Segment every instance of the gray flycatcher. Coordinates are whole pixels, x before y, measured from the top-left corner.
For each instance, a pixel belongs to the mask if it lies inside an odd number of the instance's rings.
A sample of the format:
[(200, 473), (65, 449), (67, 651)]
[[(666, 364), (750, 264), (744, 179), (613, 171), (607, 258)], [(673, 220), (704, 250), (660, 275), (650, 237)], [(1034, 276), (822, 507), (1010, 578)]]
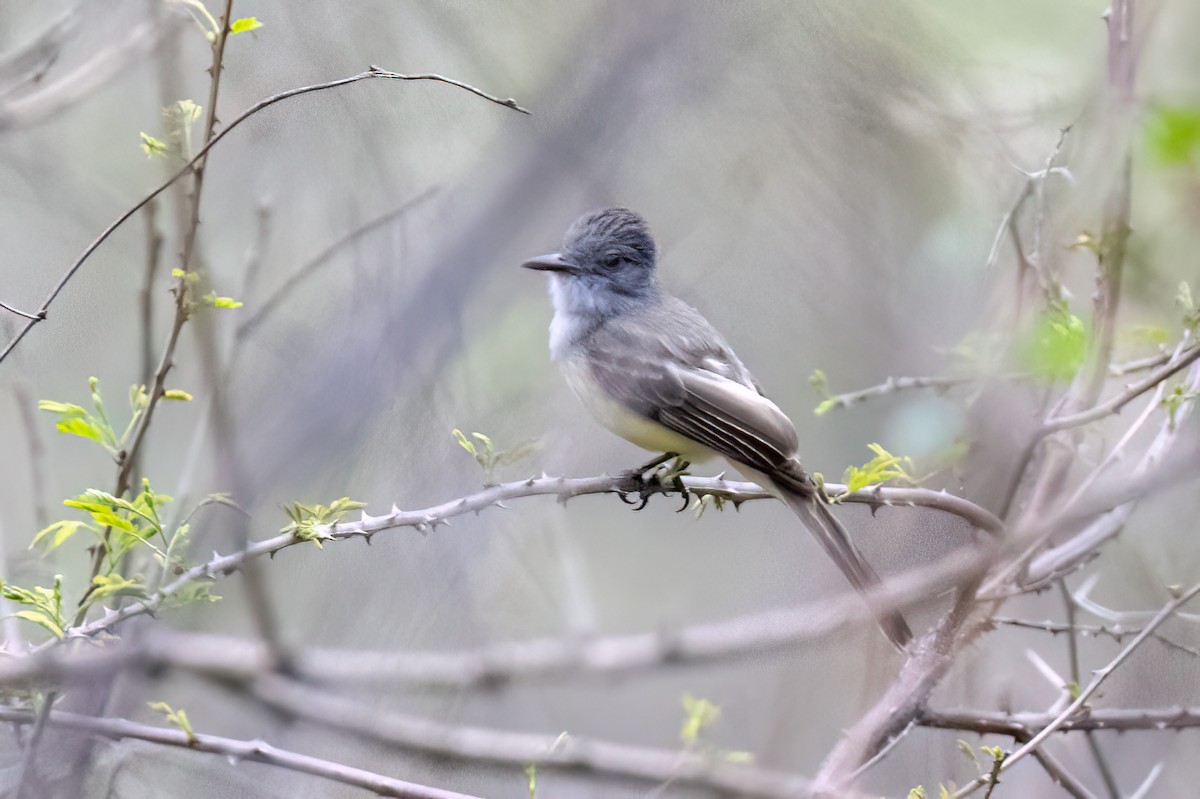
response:
[[(548, 272), (554, 315), (550, 327), (550, 350), (572, 390), (598, 421), (614, 432), (646, 450), (674, 454), (694, 464), (720, 454), (746, 477), (757, 482), (790, 507), (858, 591), (866, 591), (880, 580), (818, 494), (817, 486), (799, 462), (797, 430), (787, 416), (762, 393), (751, 374), (713, 326), (700, 313), (662, 288), (656, 276), (656, 246), (643, 217), (625, 208), (609, 208), (585, 214), (568, 229), (559, 252), (525, 261), (523, 267)], [(902, 650), (913, 634), (899, 612), (877, 609), (880, 626), (893, 644)]]

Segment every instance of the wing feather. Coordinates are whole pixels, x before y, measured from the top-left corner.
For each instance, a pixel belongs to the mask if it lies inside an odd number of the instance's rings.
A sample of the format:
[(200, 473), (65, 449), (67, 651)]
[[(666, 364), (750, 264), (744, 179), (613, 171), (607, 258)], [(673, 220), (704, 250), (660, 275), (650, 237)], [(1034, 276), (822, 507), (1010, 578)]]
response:
[(698, 442), (735, 461), (769, 473), (789, 471), (796, 458), (798, 444), (795, 429), (788, 417), (758, 390), (752, 376), (712, 326), (688, 305), (675, 300), (676, 305), (653, 317), (660, 323), (656, 327), (639, 317), (614, 319), (593, 333), (587, 343), (588, 363), (598, 384), (612, 398), (630, 410)]

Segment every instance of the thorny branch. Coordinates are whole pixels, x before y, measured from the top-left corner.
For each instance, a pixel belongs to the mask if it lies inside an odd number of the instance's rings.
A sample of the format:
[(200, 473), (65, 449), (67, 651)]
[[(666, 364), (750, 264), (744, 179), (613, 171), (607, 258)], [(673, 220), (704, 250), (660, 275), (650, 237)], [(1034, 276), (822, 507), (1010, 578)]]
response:
[[(574, 497), (592, 494), (619, 493), (629, 489), (629, 476), (604, 476), (585, 478), (540, 477), (493, 486), (471, 495), (422, 510), (404, 511), (394, 506), (389, 514), (374, 516), (363, 513), (360, 521), (326, 525), (315, 531), (323, 540), (334, 541), (362, 538), (368, 541), (382, 530), (410, 527), (424, 533), (460, 515), (479, 512), (493, 506), (503, 508), (506, 500), (550, 494), (564, 503)], [(183, 588), (197, 581), (208, 580), (237, 571), (247, 558), (258, 558), (312, 540), (290, 532), (251, 544), (243, 550), (224, 556), (219, 556), (183, 572), (175, 580), (159, 589), (151, 599), (133, 603), (92, 622), (75, 626), (67, 632), (69, 636), (91, 636), (129, 618), (153, 612)], [(979, 528), (999, 532), (1003, 528), (991, 514), (966, 500), (941, 492), (924, 489), (874, 488), (848, 495), (841, 501), (880, 505), (926, 506), (960, 516)], [(738, 505), (744, 501), (773, 498), (754, 483), (687, 477), (682, 481), (689, 491), (699, 496), (714, 496)], [(657, 493), (668, 493), (673, 487), (651, 485), (646, 488)], [(826, 489), (835, 495), (844, 490), (844, 486), (826, 483)], [(55, 646), (59, 641), (51, 640), (42, 647)], [(978, 558), (971, 554), (972, 564)]]
[[(1174, 615), (1177, 610), (1200, 593), (1200, 584), (1197, 584), (1167, 603), (1151, 621), (1108, 665), (1096, 672), (1090, 682), (1062, 712), (1056, 715), (1022, 746), (1008, 756), (999, 770), (1004, 771), (1038, 749), (1051, 735), (1062, 729), (1067, 722), (1082, 712), (1088, 702), (1108, 677), (1143, 643), (1148, 639), (1159, 626)], [(955, 794), (956, 798), (969, 794), (985, 783), (981, 778), (965, 786)]]
[[(167, 746), (220, 755), (238, 761), (258, 762), (369, 790), (377, 795), (410, 799), (479, 799), (469, 795), (424, 786), (323, 759), (282, 749), (260, 740), (239, 740), (198, 733), (190, 735), (183, 731), (150, 726), (123, 719), (109, 719), (52, 710), (47, 717), (47, 725), (66, 730), (72, 730), (115, 740), (134, 739)], [(18, 725), (31, 724), (35, 717), (27, 710), (0, 706), (0, 721)]]

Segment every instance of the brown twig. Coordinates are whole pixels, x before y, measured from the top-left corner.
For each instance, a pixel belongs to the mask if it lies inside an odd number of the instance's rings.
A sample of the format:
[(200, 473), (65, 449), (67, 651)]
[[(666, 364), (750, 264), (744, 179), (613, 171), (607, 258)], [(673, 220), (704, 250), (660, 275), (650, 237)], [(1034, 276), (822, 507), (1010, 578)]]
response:
[(173, 175), (117, 218), (91, 242), (57, 282), (35, 314), (19, 331), (0, 353), (0, 364), (10, 354), (30, 330), (39, 322), (44, 320), (51, 305), (87, 260), (110, 235), (143, 207), (180, 178), (190, 173), (195, 165), (200, 162), (215, 145), (247, 119), (262, 110), (281, 101), (306, 94), (337, 88), (364, 80), (381, 79), (412, 81), (435, 81), (458, 87), (496, 104), (528, 114), (528, 110), (517, 105), (515, 100), (499, 98), (462, 82), (432, 73), (406, 75), (371, 67), (367, 71), (329, 82), (300, 87), (275, 94), (256, 103), (233, 119), (230, 123), (212, 136), (188, 162)]

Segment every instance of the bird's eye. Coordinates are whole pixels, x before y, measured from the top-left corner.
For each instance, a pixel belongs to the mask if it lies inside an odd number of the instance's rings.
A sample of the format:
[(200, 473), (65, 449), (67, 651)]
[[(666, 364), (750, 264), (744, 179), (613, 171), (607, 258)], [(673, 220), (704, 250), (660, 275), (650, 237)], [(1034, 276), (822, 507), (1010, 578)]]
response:
[(614, 269), (619, 265), (622, 260), (620, 256), (615, 254), (605, 257), (602, 261), (602, 265), (607, 269)]

